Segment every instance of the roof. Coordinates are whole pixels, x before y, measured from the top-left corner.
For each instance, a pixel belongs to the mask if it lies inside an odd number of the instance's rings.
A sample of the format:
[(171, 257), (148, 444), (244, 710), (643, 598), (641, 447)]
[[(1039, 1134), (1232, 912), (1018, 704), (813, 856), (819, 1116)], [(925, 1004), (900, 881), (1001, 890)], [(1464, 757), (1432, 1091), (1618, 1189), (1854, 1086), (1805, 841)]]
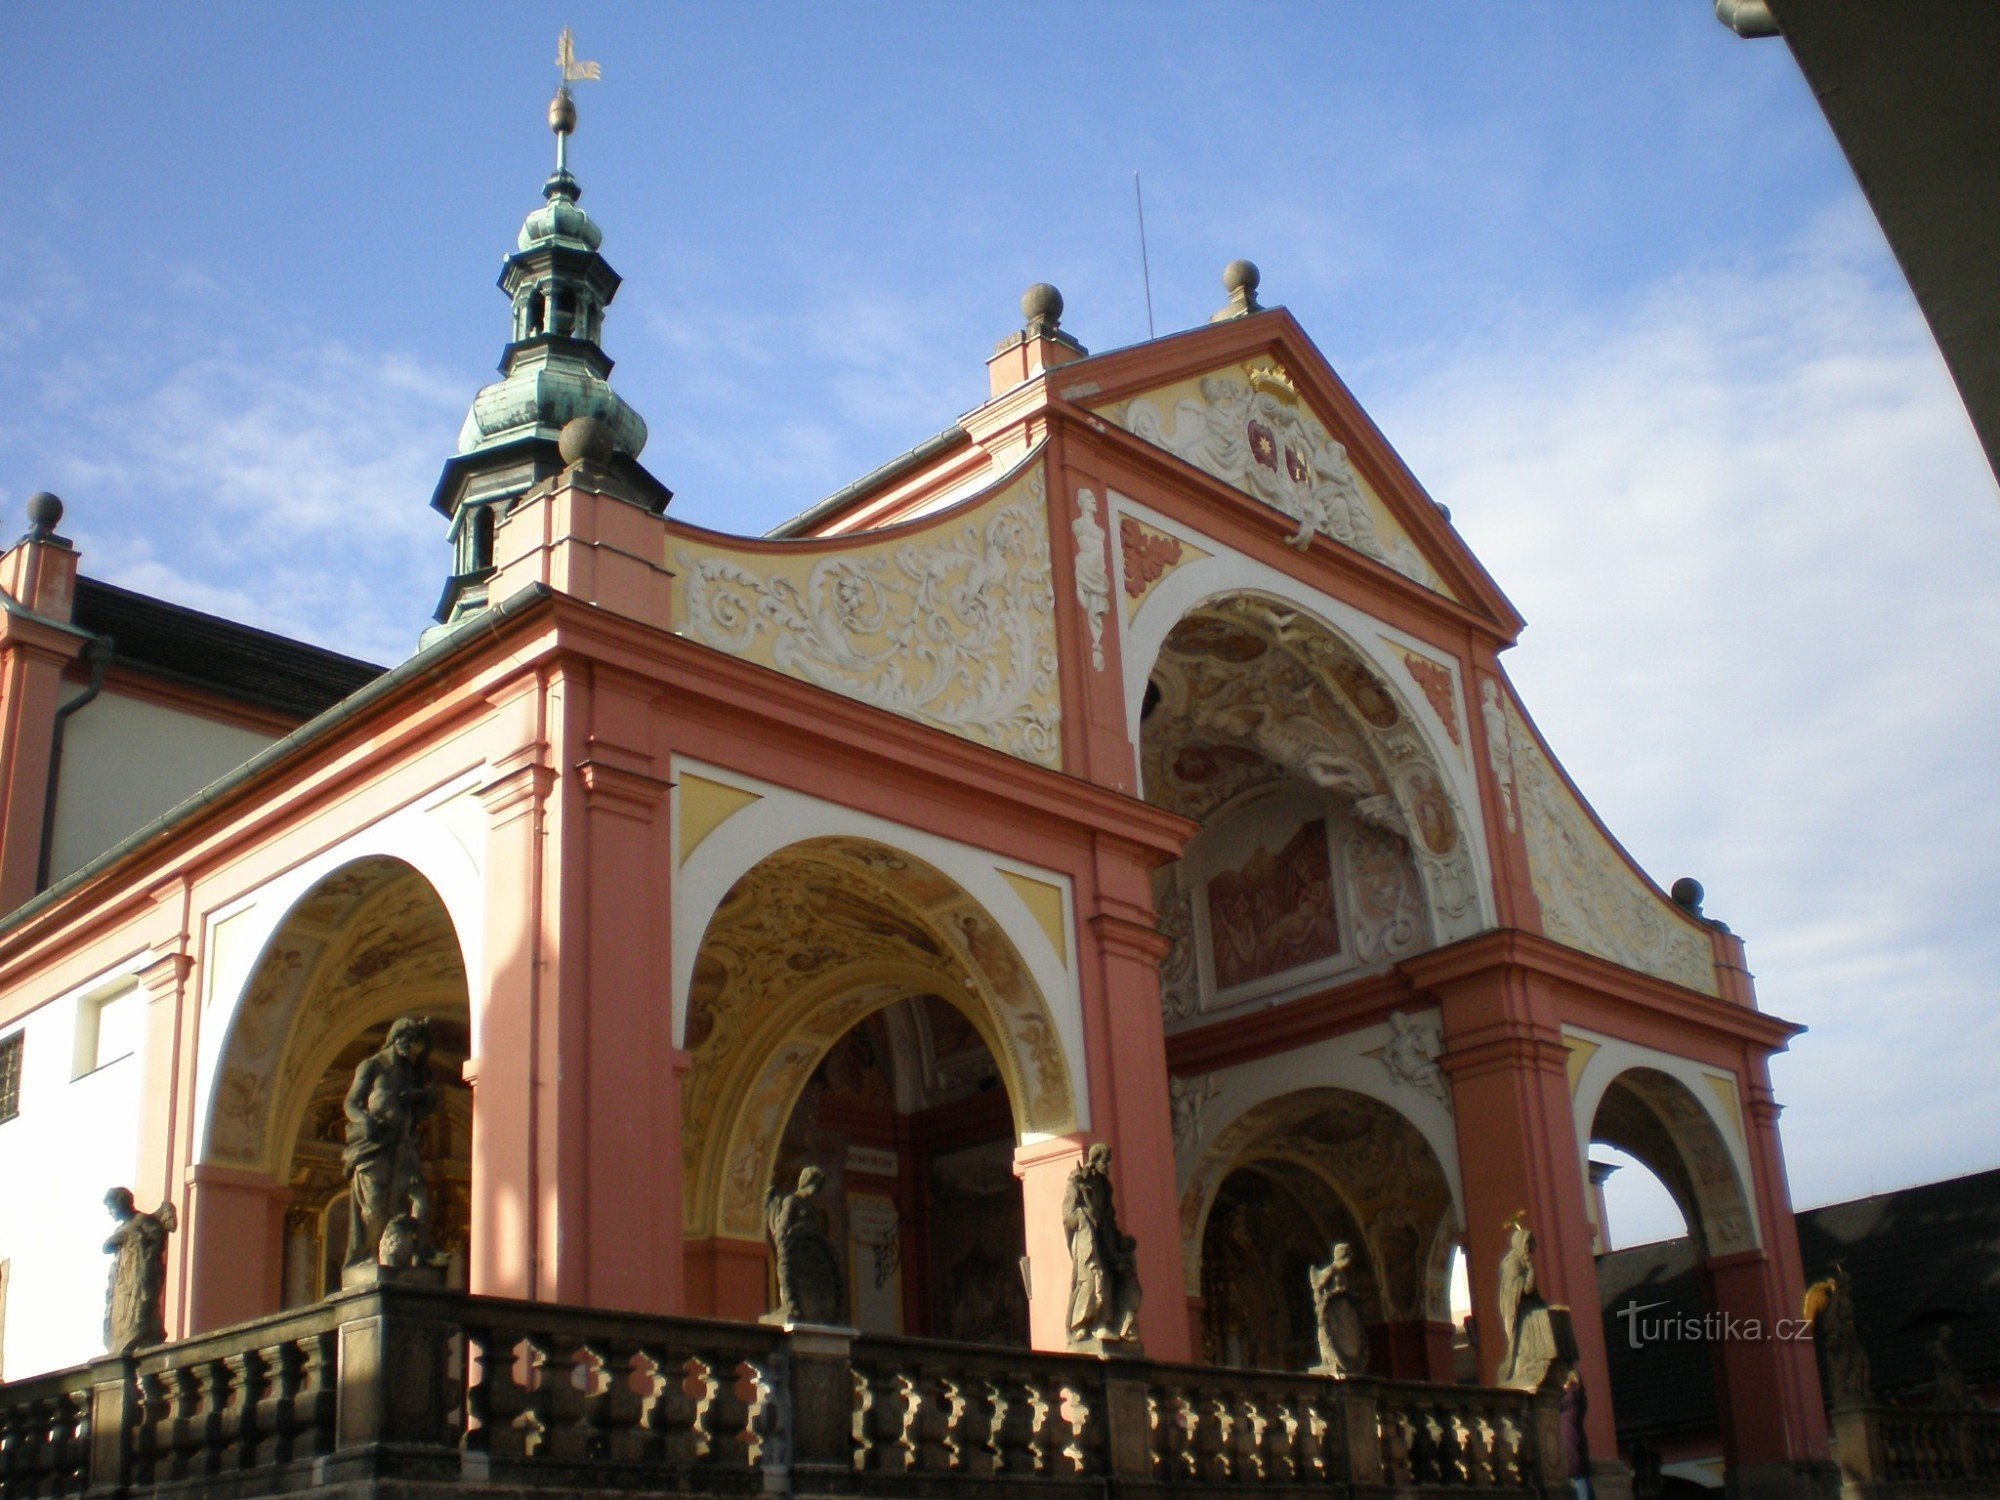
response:
[[(1941, 1322), (1951, 1326), (1950, 1352), (1975, 1390), (2000, 1384), (2000, 1168), (1800, 1212), (1795, 1217), (1806, 1278), (1817, 1281), (1839, 1259), (1851, 1275), (1857, 1322), (1878, 1396), (1922, 1400), (1928, 1395), (1935, 1369), (1928, 1345)], [(1630, 1331), (1636, 1320), (1618, 1312), (1637, 1303), (1649, 1325), (1676, 1315), (1699, 1320), (1705, 1307), (1693, 1245), (1684, 1238), (1607, 1253), (1596, 1262), (1618, 1428), (1621, 1434), (1669, 1435), (1717, 1429), (1710, 1349), (1702, 1340), (1651, 1340), (1634, 1349)]]
[(113, 638), (113, 665), (144, 675), (192, 686), (236, 701), (308, 719), (317, 715), (384, 673), (383, 667), (89, 578), (77, 579), (72, 623), (83, 629)]

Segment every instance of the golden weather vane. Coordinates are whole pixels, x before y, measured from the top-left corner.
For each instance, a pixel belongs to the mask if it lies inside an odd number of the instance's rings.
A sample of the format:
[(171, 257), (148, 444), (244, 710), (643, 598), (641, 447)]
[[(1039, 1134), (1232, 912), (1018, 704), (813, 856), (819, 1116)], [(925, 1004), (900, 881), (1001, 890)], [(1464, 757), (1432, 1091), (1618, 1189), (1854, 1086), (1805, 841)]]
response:
[(599, 81), (601, 77), (601, 66), (597, 61), (578, 61), (576, 57), (572, 31), (565, 26), (560, 35), (557, 61), (564, 87), (577, 81)]

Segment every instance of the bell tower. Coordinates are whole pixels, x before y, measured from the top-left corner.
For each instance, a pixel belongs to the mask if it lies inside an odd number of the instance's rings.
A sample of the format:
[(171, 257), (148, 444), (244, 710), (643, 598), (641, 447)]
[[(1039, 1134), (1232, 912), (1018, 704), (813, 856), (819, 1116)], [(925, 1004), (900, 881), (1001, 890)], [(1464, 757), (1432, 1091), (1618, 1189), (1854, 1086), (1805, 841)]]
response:
[(445, 465), (430, 503), (449, 518), (454, 563), (434, 616), (444, 626), (485, 608), (493, 560), (493, 526), (520, 496), (564, 467), (556, 442), (564, 424), (577, 417), (594, 417), (610, 431), (613, 450), (605, 465), (655, 514), (667, 505), (672, 493), (636, 462), (648, 437), (646, 422), (608, 384), (613, 364), (600, 345), (604, 316), (622, 280), (601, 254), (602, 231), (578, 204), (583, 192), (568, 165), (568, 144), (578, 122), (572, 83), (598, 78), (598, 64), (575, 60), (569, 31), (563, 31), (558, 60), (563, 77), (547, 116), (556, 141), (556, 167), (543, 186), (544, 203), (527, 216), (497, 281), (510, 300), (513, 329), (499, 366), (502, 377), (476, 394), (461, 430), (456, 454)]

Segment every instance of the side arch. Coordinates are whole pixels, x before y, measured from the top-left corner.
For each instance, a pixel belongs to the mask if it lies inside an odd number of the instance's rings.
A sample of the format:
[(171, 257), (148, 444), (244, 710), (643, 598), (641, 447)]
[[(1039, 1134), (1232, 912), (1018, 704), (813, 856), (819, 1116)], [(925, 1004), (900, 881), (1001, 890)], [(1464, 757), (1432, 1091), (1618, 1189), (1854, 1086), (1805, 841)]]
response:
[[(467, 775), (412, 806), (312, 856), (206, 918), (205, 948), (210, 971), (204, 982), (206, 1002), (195, 1077), (196, 1161), (209, 1160), (223, 1056), (243, 1015), (254, 977), (271, 957), (278, 934), (315, 888), (345, 867), (375, 858), (407, 867), (426, 882), (450, 919), (469, 995), (483, 994), (485, 971), (485, 901), (482, 878), (484, 816), (472, 794), (477, 775)], [(479, 1007), (473, 1007), (473, 1046), (478, 1046)]]
[(1591, 1141), (1603, 1141), (1639, 1159), (1668, 1187), (1707, 1259), (1762, 1247), (1762, 1233), (1750, 1184), (1751, 1168), (1740, 1115), (1735, 1112), (1736, 1080), (1687, 1060), (1610, 1039), (1585, 1041), (1593, 1050), (1576, 1079), (1573, 1099), (1580, 1161), (1587, 1162)]

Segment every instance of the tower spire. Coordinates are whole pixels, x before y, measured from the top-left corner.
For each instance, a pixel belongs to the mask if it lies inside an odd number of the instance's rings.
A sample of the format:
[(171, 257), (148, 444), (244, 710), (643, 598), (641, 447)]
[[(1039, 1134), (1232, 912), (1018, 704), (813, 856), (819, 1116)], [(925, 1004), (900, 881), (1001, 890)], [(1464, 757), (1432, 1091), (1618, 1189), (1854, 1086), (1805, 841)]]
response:
[(621, 281), (601, 253), (602, 231), (578, 203), (583, 191), (568, 167), (568, 141), (578, 123), (572, 84), (601, 78), (598, 62), (577, 60), (572, 32), (563, 29), (556, 59), (561, 79), (547, 114), (556, 142), (555, 169), (543, 186), (544, 203), (527, 215), (498, 280), (512, 307), (512, 337), (499, 364), (503, 378), (478, 392), (460, 432), (458, 453), (446, 465), (431, 504), (450, 517), (455, 562), (436, 615), (445, 624), (485, 607), (495, 524), (528, 489), (562, 469), (557, 440), (564, 425), (578, 417), (593, 417), (609, 431), (613, 444), (610, 462), (639, 502), (656, 511), (664, 507), (671, 494), (635, 462), (647, 439), (646, 423), (609, 385), (612, 363), (600, 346), (604, 315)]

